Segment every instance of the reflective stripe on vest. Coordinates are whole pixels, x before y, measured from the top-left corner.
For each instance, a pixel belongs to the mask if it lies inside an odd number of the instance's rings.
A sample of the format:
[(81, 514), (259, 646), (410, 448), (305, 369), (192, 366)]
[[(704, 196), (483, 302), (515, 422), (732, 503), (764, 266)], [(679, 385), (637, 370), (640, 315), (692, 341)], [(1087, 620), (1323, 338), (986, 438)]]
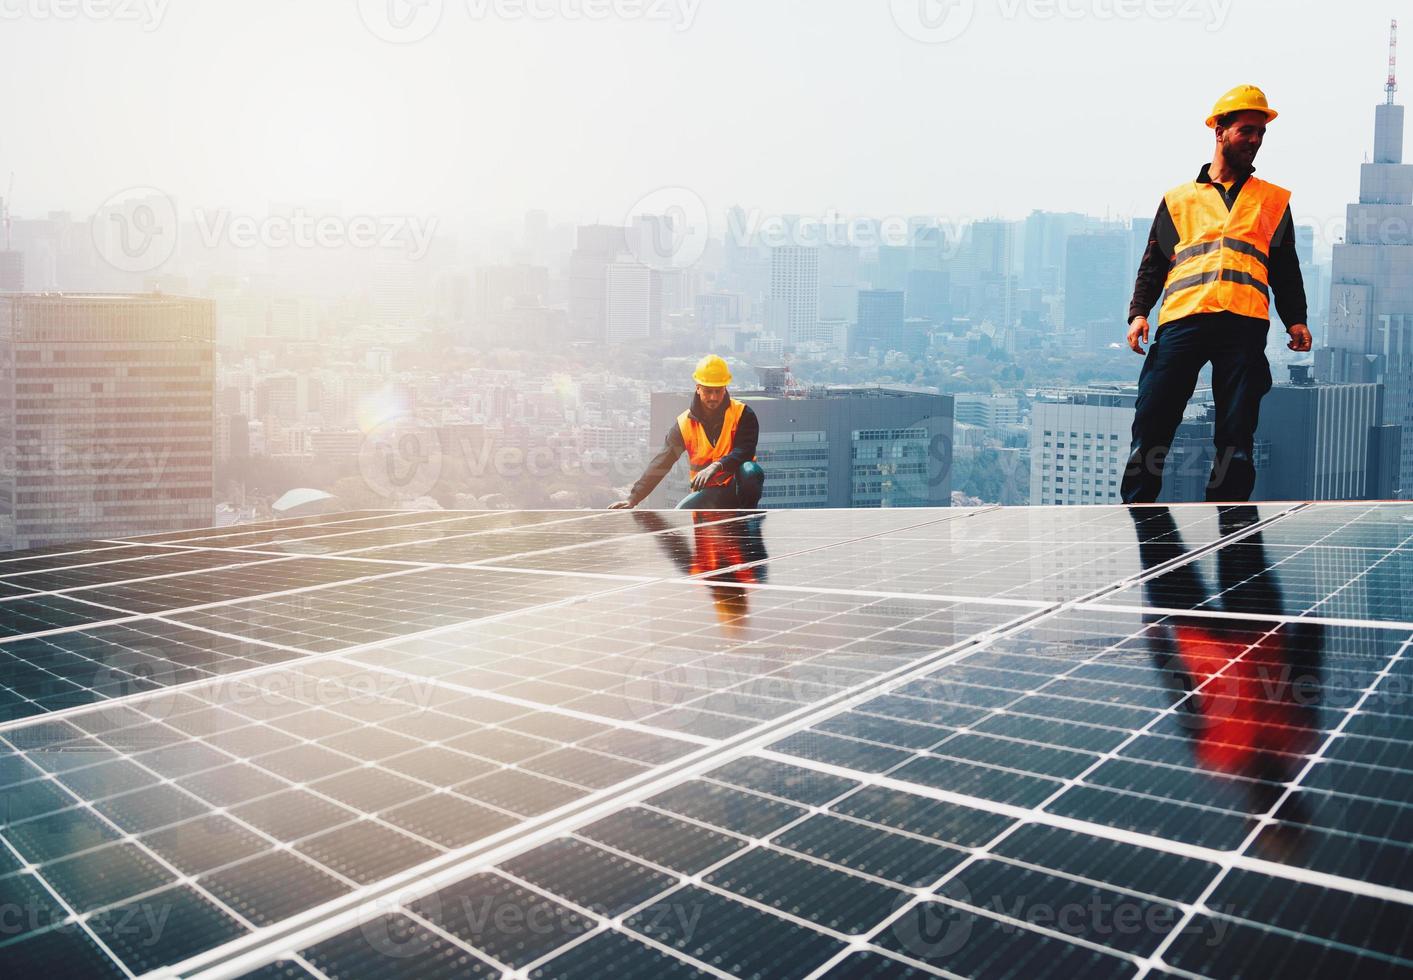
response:
[[(732, 451), (736, 431), (745, 408), (745, 404), (732, 399), (727, 406), (717, 442), (712, 444), (703, 425), (691, 415), (690, 411), (684, 412), (676, 419), (688, 455), (692, 479), (708, 465), (725, 457)], [(724, 486), (732, 481), (733, 475), (724, 471), (717, 471), (708, 486)]]
[(1243, 186), (1232, 208), (1228, 210), (1219, 185), (1189, 182), (1169, 191), (1164, 198), (1178, 236), (1167, 279), (1159, 324), (1201, 313), (1229, 312), (1262, 319), (1270, 319), (1269, 262), (1272, 241), (1289, 205), (1290, 191), (1251, 176)]

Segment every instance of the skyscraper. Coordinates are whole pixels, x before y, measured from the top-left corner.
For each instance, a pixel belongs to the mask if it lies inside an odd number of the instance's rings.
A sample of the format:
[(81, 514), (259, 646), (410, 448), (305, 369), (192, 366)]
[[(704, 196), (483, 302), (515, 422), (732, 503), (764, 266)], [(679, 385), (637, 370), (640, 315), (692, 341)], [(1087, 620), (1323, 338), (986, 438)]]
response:
[[(1035, 211), (1025, 220), (1022, 283), (1025, 287), (1042, 289), (1046, 294), (1057, 294), (1064, 282), (1067, 242), (1070, 236), (1082, 232), (1089, 218), (1082, 214)], [(1147, 227), (1146, 223), (1143, 230), (1146, 236)]]
[(1122, 232), (1097, 232), (1070, 236), (1068, 241), (1065, 277), (1065, 327), (1067, 331), (1089, 330), (1091, 337), (1089, 345), (1093, 349), (1123, 339), (1127, 308), (1133, 277), (1128, 267), (1129, 240)]
[(575, 248), (569, 259), (569, 330), (574, 339), (598, 341), (605, 336), (606, 320), (607, 268), (628, 252), (627, 233), (623, 226), (591, 225), (578, 227)]
[(1328, 349), (1317, 352), (1316, 372), (1322, 382), (1384, 383), (1383, 424), (1402, 426), (1399, 475), (1395, 490), (1404, 500), (1413, 495), (1413, 242), (1408, 233), (1413, 224), (1413, 165), (1403, 164), (1404, 107), (1394, 103), (1391, 83), (1387, 101), (1376, 107), (1373, 162), (1362, 165), (1359, 202), (1348, 206), (1346, 241), (1333, 247), (1328, 339)]
[(819, 249), (814, 247), (789, 245), (771, 248), (771, 256), (769, 330), (787, 344), (796, 344), (816, 340), (819, 324)]
[(1031, 470), (1030, 504), (1037, 505), (1122, 504), (1120, 485), (1127, 456), (1137, 394), (1135, 389), (1094, 388), (1044, 395), (1032, 405)]
[(937, 325), (944, 325), (949, 317), (951, 282), (949, 273), (942, 270), (914, 269), (908, 275), (906, 293), (906, 316), (925, 318)]
[(24, 288), (24, 256), (22, 252), (15, 250), (0, 250), (0, 292), (21, 292)]
[(606, 272), (606, 324), (605, 339), (610, 345), (649, 339), (661, 330), (662, 290), (661, 274), (645, 265), (634, 261), (619, 261), (608, 266)]
[(871, 349), (877, 350), (880, 354), (892, 350), (904, 350), (908, 345), (904, 336), (905, 318), (904, 292), (888, 290), (860, 290), (858, 297), (857, 323), (851, 343), (854, 353), (866, 353)]
[(214, 388), (213, 361), (214, 308), (211, 301), (159, 295), (14, 294), (0, 297), (0, 443), (7, 450), (0, 462), (0, 544), (13, 548), (205, 526), (213, 524)]
[(1308, 366), (1292, 367), (1292, 383), (1275, 385), (1262, 401), (1257, 439), (1270, 443), (1270, 461), (1258, 474), (1253, 500), (1337, 500), (1380, 499), (1392, 490), (1391, 485), (1380, 486), (1380, 420), (1383, 387), (1373, 383), (1319, 384), (1309, 381)]

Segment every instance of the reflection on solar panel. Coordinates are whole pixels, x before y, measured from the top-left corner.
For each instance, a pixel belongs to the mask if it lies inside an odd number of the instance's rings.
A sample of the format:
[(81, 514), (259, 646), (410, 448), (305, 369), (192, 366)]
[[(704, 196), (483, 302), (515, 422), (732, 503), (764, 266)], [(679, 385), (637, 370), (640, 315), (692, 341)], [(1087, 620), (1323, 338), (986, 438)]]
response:
[(368, 977), (761, 977), (1413, 975), (1413, 719), (1413, 599), (1403, 577), (1413, 552), (1413, 505), (1297, 505), (743, 513), (358, 513), (45, 549), (0, 557), (0, 963), (7, 975)]

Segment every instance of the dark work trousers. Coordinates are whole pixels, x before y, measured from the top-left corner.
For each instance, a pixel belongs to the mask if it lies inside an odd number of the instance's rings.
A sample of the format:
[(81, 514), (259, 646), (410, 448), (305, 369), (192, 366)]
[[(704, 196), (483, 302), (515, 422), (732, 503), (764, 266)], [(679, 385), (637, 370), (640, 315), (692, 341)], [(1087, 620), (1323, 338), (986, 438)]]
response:
[(757, 506), (762, 495), (765, 476), (763, 469), (756, 463), (748, 461), (742, 464), (729, 485), (711, 487), (691, 493), (679, 502), (676, 509), (691, 510), (751, 509)]
[(1163, 465), (1203, 365), (1212, 363), (1212, 387), (1215, 406), (1214, 463), (1206, 491), (1207, 501), (1242, 502), (1250, 499), (1256, 477), (1253, 456), (1260, 402), (1273, 383), (1264, 350), (1269, 324), (1225, 313), (1179, 319), (1160, 326), (1155, 334), (1140, 375), (1130, 456), (1120, 491), (1125, 504), (1156, 502), (1161, 490)]

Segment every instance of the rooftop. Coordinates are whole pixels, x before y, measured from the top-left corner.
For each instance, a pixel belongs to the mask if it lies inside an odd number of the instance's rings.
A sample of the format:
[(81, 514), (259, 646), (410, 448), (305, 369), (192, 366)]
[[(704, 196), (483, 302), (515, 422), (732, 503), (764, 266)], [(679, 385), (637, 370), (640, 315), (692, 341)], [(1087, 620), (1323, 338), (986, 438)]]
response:
[(56, 547), (0, 556), (0, 770), (6, 811), (0, 837), (0, 961), (10, 974), (243, 976), (278, 962), (261, 976), (836, 976), (1141, 976), (1150, 971), (1196, 976), (1391, 974), (1412, 968), (1413, 851), (1405, 820), (1413, 757), (1409, 710), (1413, 504), (1360, 504), (737, 512), (359, 512)]

